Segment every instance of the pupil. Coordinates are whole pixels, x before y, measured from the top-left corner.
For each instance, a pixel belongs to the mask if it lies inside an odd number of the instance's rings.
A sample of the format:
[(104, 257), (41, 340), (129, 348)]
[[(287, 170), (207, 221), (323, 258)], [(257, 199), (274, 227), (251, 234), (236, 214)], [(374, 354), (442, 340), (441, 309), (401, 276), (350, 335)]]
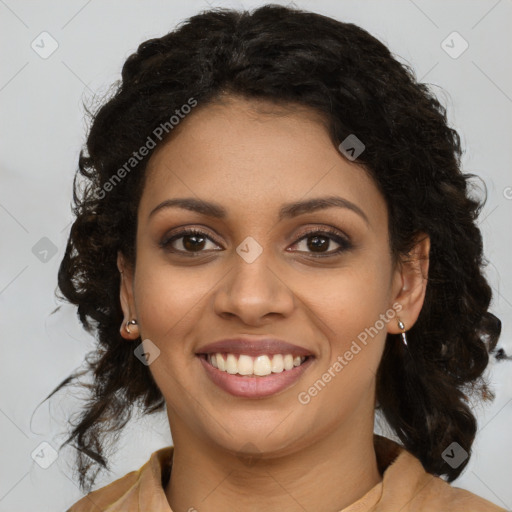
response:
[[(202, 248), (202, 246), (198, 247), (197, 243), (205, 245), (204, 244), (204, 237), (196, 235), (186, 235), (183, 239), (183, 244), (186, 250), (194, 251), (198, 250)], [(194, 240), (196, 242), (189, 243), (190, 240)], [(201, 242), (197, 242), (197, 240), (201, 240)]]
[(327, 238), (323, 236), (313, 236), (315, 237), (311, 237), (312, 243), (308, 243), (308, 248), (312, 248), (316, 249), (324, 247), (326, 247), (328, 244)]

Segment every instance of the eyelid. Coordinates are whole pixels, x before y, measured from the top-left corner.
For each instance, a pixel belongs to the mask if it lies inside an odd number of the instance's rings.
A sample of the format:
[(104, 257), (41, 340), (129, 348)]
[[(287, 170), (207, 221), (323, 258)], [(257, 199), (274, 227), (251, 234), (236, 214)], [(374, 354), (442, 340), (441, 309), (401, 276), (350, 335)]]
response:
[[(309, 236), (317, 235), (321, 236), (325, 236), (339, 245), (339, 249), (331, 250), (325, 253), (320, 253), (297, 251), (300, 254), (308, 254), (315, 258), (330, 257), (334, 257), (354, 247), (350, 237), (342, 231), (331, 226), (317, 226), (307, 228), (295, 236), (292, 245), (296, 245)], [(190, 257), (199, 256), (203, 253), (208, 254), (211, 250), (201, 250), (194, 252), (189, 252), (181, 250), (169, 249), (167, 248), (171, 243), (188, 235), (198, 235), (203, 237), (220, 246), (222, 245), (202, 227), (190, 226), (186, 226), (176, 229), (165, 235), (158, 244), (161, 249), (167, 252)], [(219, 248), (212, 251), (218, 252)]]
[(297, 235), (296, 242), (301, 240), (308, 235), (317, 234), (317, 233), (322, 234), (326, 234), (337, 237), (342, 239), (348, 243), (350, 243), (350, 237), (340, 230), (336, 228), (329, 226), (318, 226), (312, 227), (306, 229)]
[[(296, 241), (291, 245), (296, 245), (310, 236), (317, 235), (326, 237), (332, 240), (340, 246), (338, 249), (332, 250), (325, 253), (316, 253), (312, 252), (306, 253), (315, 258), (330, 257), (334, 257), (344, 252), (354, 248), (354, 246), (349, 236), (342, 232), (337, 228), (329, 227), (325, 228), (316, 227), (310, 228), (298, 235)], [(299, 255), (303, 253), (302, 251), (298, 251)]]
[(195, 227), (185, 226), (171, 231), (170, 233), (166, 233), (163, 237), (158, 243), (159, 246), (165, 250), (166, 246), (172, 241), (177, 240), (187, 235), (199, 235), (203, 236), (218, 245), (220, 245), (212, 235), (203, 227)]

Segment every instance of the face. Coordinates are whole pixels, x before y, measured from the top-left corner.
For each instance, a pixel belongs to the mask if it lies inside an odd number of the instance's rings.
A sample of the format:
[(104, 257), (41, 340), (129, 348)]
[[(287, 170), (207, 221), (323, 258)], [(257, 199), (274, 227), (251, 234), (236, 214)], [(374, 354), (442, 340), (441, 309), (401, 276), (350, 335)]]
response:
[[(171, 140), (154, 152), (147, 167), (147, 179), (139, 207), (135, 269), (124, 268), (121, 298), (126, 320), (137, 317), (140, 339), (151, 340), (148, 353), (156, 346), (160, 352), (149, 368), (166, 401), (174, 440), (182, 427), (195, 438), (235, 452), (248, 443), (267, 454), (284, 454), (307, 446), (335, 431), (360, 428), (363, 423), (373, 422), (375, 376), (388, 332), (398, 333), (396, 310), (408, 329), (418, 315), (423, 297), (400, 267), (393, 264), (389, 249), (387, 204), (372, 180), (356, 163), (346, 160), (332, 144), (324, 125), (307, 109), (280, 109), (264, 103), (231, 98), (221, 103), (198, 108), (183, 121)], [(304, 364), (266, 377), (232, 375), (210, 365), (198, 352), (209, 343), (238, 336), (250, 342), (272, 337), (303, 348), (309, 355)], [(215, 204), (216, 210), (186, 208), (164, 202), (186, 198)], [(337, 199), (327, 206), (320, 198)], [(296, 372), (295, 378), (282, 377), (288, 372)], [(222, 386), (213, 377), (222, 373)], [(270, 377), (278, 384), (263, 384)], [(244, 386), (248, 379), (258, 383)], [(117, 262), (123, 268), (122, 255)]]

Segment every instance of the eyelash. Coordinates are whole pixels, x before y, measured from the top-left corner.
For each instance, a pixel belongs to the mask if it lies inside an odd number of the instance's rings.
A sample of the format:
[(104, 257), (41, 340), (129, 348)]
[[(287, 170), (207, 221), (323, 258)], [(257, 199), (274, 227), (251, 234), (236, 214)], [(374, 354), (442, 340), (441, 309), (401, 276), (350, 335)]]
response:
[[(295, 245), (303, 240), (313, 236), (314, 235), (323, 235), (341, 246), (339, 248), (325, 254), (319, 254), (309, 253), (314, 258), (321, 258), (337, 256), (341, 253), (350, 249), (353, 247), (350, 241), (346, 238), (340, 235), (336, 230), (327, 228), (322, 230), (316, 229), (310, 230), (302, 234), (300, 238), (295, 241), (293, 245)], [(159, 244), (160, 247), (168, 252), (178, 253), (190, 257), (197, 257), (198, 254), (206, 251), (196, 251), (195, 253), (169, 248), (172, 242), (173, 242), (188, 235), (204, 237), (213, 242), (218, 243), (204, 232), (194, 228), (186, 228), (168, 238), (164, 238)]]

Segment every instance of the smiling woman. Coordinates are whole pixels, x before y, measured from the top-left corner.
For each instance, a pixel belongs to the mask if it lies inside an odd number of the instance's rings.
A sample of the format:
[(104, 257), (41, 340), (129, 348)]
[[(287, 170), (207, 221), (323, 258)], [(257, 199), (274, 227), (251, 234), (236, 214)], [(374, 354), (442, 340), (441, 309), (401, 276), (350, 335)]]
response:
[[(475, 223), (483, 202), (469, 196), (470, 175), (461, 172), (459, 135), (448, 127), (444, 108), (408, 68), (394, 59), (386, 47), (361, 28), (310, 12), (268, 5), (250, 13), (214, 9), (193, 17), (172, 33), (144, 42), (124, 65), (118, 91), (95, 114), (75, 183), (75, 219), (58, 276), (63, 297), (77, 306), (83, 326), (97, 335), (99, 346), (87, 363), (94, 375), (93, 394), (66, 442), (76, 444), (80, 486), (90, 492), (99, 468), (107, 468), (105, 452), (109, 434), (121, 431), (136, 404), (147, 414), (166, 409), (174, 445), (155, 451), (143, 467), (82, 498), (69, 511), (291, 511), (503, 511), (480, 497), (449, 485), (467, 465), (477, 425), (468, 403), (470, 390), (482, 398), (493, 397), (482, 376), (500, 333), (500, 321), (488, 311), (492, 292), (483, 274), (482, 236)], [(373, 434), (375, 410), (380, 409), (400, 443)], [(157, 129), (172, 123), (165, 136), (152, 137)], [(83, 374), (78, 372), (62, 383), (55, 391)]]

